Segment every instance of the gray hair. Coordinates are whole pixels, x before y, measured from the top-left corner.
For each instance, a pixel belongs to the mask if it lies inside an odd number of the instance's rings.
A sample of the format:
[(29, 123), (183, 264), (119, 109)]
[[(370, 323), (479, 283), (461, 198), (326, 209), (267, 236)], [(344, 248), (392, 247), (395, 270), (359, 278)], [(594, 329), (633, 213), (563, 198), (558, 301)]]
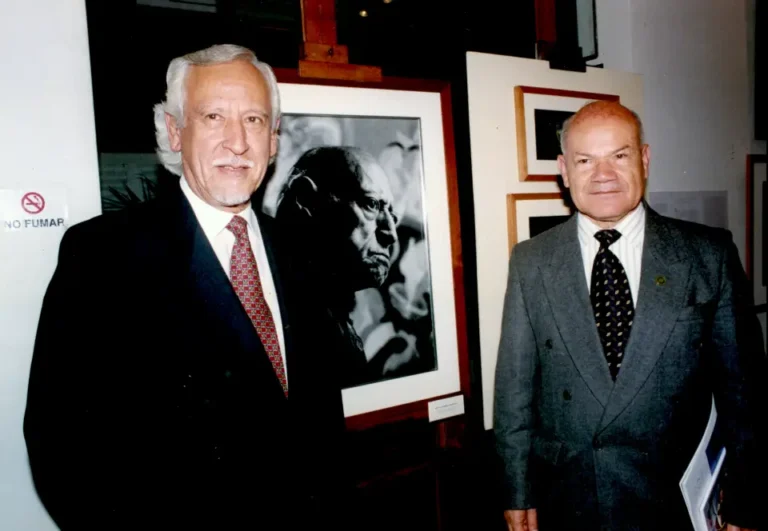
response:
[[(560, 148), (562, 153), (565, 154), (566, 152), (565, 148), (568, 131), (575, 117), (577, 116), (578, 112), (576, 112), (564, 121), (560, 134)], [(636, 124), (638, 130), (640, 143), (642, 146), (645, 142), (644, 130), (642, 122), (638, 114), (630, 109), (626, 109), (632, 116)], [(585, 107), (591, 104), (587, 103)]]
[(165, 120), (166, 113), (174, 117), (180, 129), (184, 126), (185, 83), (190, 65), (199, 66), (220, 64), (240, 60), (248, 61), (256, 67), (263, 76), (269, 88), (272, 113), (271, 120), (271, 129), (275, 131), (280, 117), (280, 102), (277, 81), (274, 73), (269, 65), (258, 60), (254, 52), (247, 48), (228, 44), (214, 46), (173, 59), (169, 64), (166, 75), (166, 100), (154, 106), (154, 117), (157, 146), (156, 152), (164, 167), (178, 176), (182, 176), (182, 164), (181, 153), (172, 150)]

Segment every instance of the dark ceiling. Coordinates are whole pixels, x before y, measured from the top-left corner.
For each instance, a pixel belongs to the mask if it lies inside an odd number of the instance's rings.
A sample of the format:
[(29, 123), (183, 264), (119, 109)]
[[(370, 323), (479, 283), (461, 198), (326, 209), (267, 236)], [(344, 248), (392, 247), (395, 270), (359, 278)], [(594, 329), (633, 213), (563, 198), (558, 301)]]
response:
[[(100, 152), (151, 152), (154, 148), (151, 106), (163, 98), (165, 70), (173, 57), (217, 43), (229, 42), (251, 47), (264, 60), (275, 67), (296, 68), (302, 37), (300, 2), (295, 0), (86, 0), (87, 6), (98, 146)], [(474, 0), (456, 3), (451, 7), (443, 0), (336, 0), (338, 42), (349, 46), (351, 63), (381, 66), (385, 75), (454, 80), (461, 73), (466, 50), (530, 57), (534, 54), (534, 27), (533, 0)], [(142, 5), (146, 3), (160, 3), (206, 9), (205, 4), (215, 4), (215, 12)]]

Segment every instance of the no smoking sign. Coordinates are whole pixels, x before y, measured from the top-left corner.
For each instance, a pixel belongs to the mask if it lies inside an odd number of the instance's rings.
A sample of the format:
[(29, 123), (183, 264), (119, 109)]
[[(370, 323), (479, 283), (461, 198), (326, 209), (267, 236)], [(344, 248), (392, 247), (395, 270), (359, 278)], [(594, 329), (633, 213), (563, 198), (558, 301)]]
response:
[(29, 214), (39, 214), (45, 209), (45, 200), (42, 195), (36, 192), (27, 192), (22, 198), (21, 205), (23, 210)]
[(68, 211), (65, 199), (66, 195), (64, 189), (47, 189), (17, 190), (0, 190), (0, 219), (2, 219), (2, 227), (5, 232), (14, 232), (41, 229), (47, 229), (64, 230), (68, 216)]

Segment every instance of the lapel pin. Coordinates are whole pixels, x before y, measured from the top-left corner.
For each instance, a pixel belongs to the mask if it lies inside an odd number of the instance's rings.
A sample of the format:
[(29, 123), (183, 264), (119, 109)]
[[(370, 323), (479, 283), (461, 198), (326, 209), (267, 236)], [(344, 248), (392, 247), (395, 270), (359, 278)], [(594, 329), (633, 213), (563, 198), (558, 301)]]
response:
[(657, 286), (663, 286), (666, 282), (666, 278), (662, 275), (656, 277), (655, 282)]

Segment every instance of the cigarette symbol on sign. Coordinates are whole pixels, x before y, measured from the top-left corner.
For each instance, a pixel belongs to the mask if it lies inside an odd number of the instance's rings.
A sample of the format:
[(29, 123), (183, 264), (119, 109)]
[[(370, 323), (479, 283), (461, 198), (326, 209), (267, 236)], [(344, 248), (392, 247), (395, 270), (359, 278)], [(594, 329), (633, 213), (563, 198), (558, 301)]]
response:
[(30, 214), (38, 214), (44, 210), (45, 206), (45, 201), (42, 195), (35, 192), (31, 192), (26, 194), (22, 198), (21, 205), (24, 211)]

